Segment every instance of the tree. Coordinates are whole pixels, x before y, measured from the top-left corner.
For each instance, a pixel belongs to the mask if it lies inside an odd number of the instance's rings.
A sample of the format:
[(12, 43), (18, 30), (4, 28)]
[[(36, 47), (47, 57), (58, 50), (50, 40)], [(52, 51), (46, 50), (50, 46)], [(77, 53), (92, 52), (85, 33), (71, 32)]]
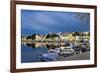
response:
[(54, 33), (52, 34), (48, 34), (46, 37), (46, 39), (51, 38), (59, 37), (60, 36)]
[(36, 39), (36, 34), (33, 34), (31, 37), (32, 40)]
[(27, 36), (26, 39), (32, 39), (32, 36)]
[(76, 36), (80, 36), (80, 33), (79, 32), (75, 32), (71, 35)]
[(24, 36), (21, 36), (22, 39)]
[(90, 32), (88, 32), (87, 36), (90, 36)]
[(52, 37), (58, 37), (60, 36), (56, 34), (52, 34)]
[(48, 34), (46, 35), (46, 39), (48, 39), (52, 37), (50, 36), (52, 35)]

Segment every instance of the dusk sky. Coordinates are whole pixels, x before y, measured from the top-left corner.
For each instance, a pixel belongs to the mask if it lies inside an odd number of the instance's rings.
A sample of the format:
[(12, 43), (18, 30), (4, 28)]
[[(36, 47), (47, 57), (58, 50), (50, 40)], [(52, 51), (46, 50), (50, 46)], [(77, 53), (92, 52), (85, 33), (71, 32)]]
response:
[(52, 11), (47, 11), (31, 10), (21, 10), (21, 34), (24, 35), (39, 34), (48, 34), (50, 32), (58, 33), (59, 32), (79, 32), (90, 31), (90, 15), (89, 15), (85, 18), (88, 18), (81, 21), (79, 18), (78, 16), (77, 18), (77, 14), (83, 15), (86, 14), (90, 14), (88, 13), (82, 13), (72, 12), (68, 12)]

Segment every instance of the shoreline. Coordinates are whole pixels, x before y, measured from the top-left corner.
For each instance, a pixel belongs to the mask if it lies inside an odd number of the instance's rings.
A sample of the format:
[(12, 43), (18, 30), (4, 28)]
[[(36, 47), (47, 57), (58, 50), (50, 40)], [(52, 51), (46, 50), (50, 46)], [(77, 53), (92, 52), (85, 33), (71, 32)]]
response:
[(89, 60), (90, 58), (90, 51), (86, 52), (84, 52), (84, 53), (71, 56), (65, 58), (61, 58), (57, 61), (64, 61), (68, 60), (66, 61), (73, 60)]

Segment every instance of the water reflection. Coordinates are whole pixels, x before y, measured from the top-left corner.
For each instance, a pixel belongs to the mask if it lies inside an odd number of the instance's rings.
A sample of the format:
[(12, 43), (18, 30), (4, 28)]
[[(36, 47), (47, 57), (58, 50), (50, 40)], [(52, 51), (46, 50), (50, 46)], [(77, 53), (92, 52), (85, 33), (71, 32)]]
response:
[(40, 61), (44, 62), (53, 61), (58, 61), (64, 59), (62, 60), (66, 60), (67, 57), (72, 56), (77, 54), (81, 54), (90, 50), (89, 45), (89, 43), (84, 43), (86, 44), (81, 43), (81, 45), (76, 45), (71, 43), (65, 42), (67, 43), (52, 42), (46, 43), (48, 42), (33, 42), (35, 43), (31, 42), (22, 42), (22, 50), (21, 51), (22, 55), (21, 53), (22, 60), (21, 60), (23, 63), (28, 62), (42, 62)]

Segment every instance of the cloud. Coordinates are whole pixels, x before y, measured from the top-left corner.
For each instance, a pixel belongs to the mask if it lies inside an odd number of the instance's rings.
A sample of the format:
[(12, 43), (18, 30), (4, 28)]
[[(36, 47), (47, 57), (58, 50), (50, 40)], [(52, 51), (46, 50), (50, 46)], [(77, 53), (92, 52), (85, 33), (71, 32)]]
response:
[(62, 32), (67, 31), (65, 32), (69, 31), (68, 32), (72, 31), (70, 32), (77, 30), (75, 31), (88, 30), (89, 28), (89, 26), (85, 25), (81, 25), (84, 27), (86, 28), (84, 28), (80, 27), (80, 23), (79, 19), (76, 19), (75, 17), (75, 13), (69, 12), (61, 12), (47, 11), (43, 11), (29, 10), (22, 10), (22, 16), (21, 14), (22, 19), (21, 23), (22, 21), (22, 30), (29, 29), (31, 29), (32, 32), (32, 29), (34, 33), (35, 32), (37, 31), (41, 33), (42, 32), (48, 32), (52, 31), (53, 32), (58, 32), (56, 31), (60, 32), (60, 31)]

